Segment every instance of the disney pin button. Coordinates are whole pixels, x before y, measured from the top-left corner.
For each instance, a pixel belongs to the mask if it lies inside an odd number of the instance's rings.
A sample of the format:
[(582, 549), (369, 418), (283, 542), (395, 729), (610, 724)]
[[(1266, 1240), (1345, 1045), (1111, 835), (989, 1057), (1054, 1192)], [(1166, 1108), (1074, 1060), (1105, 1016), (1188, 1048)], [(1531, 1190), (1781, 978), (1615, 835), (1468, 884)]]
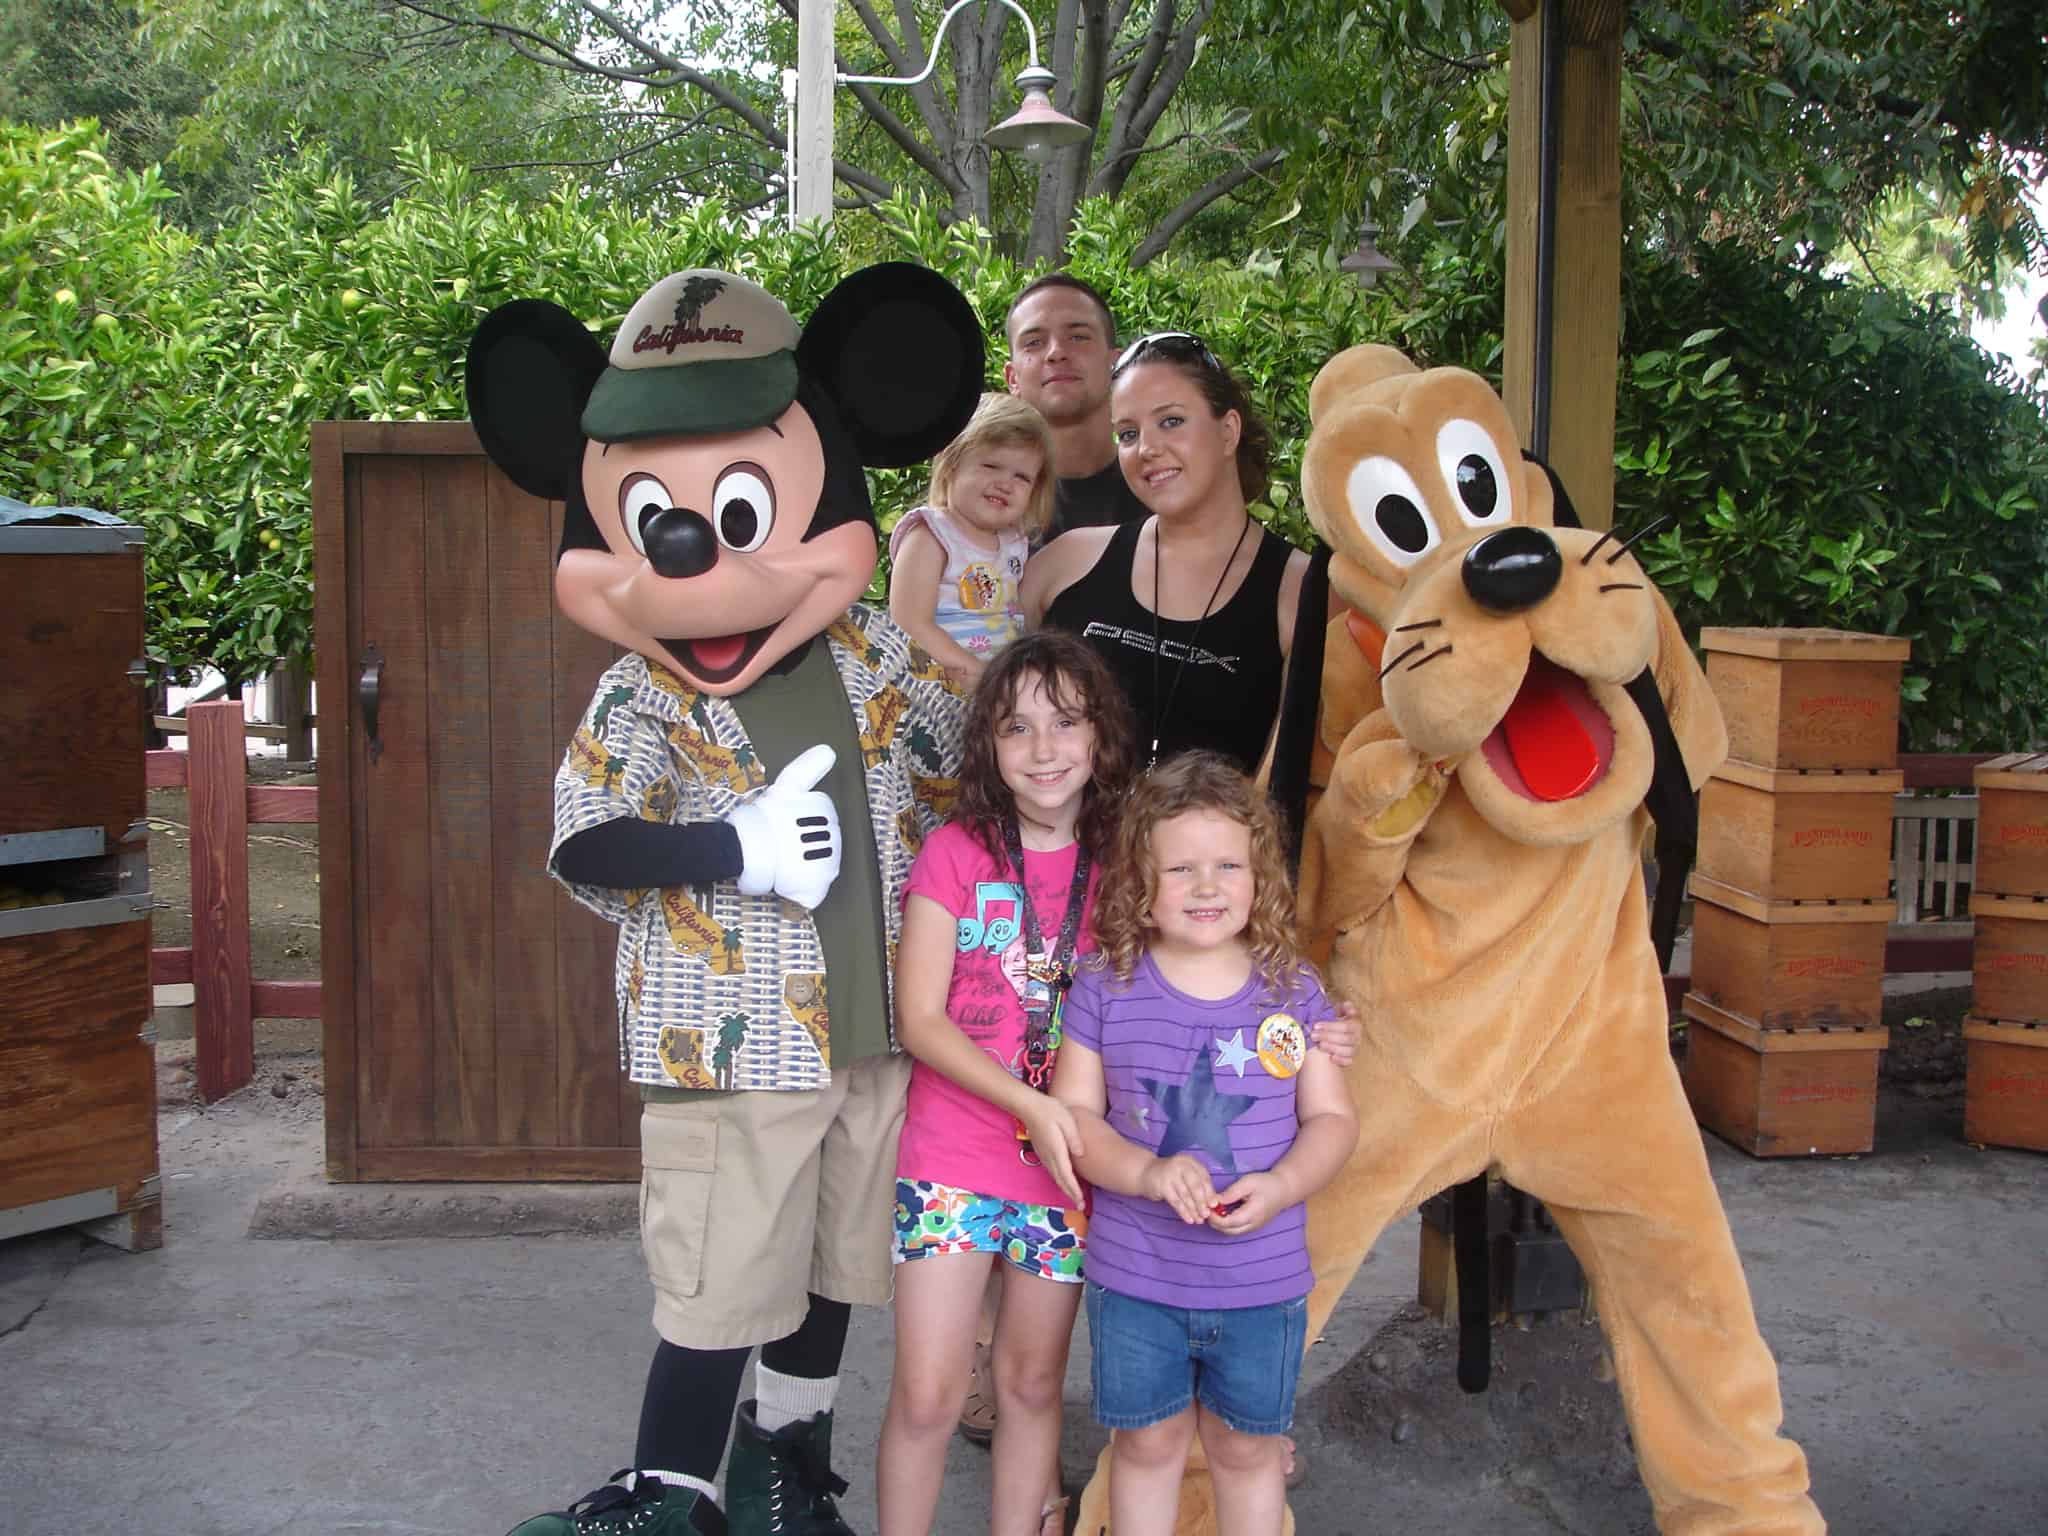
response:
[(1257, 1033), (1257, 1054), (1263, 1068), (1274, 1078), (1289, 1078), (1296, 1074), (1305, 1062), (1307, 1051), (1306, 1035), (1301, 1025), (1294, 1017), (1285, 1013), (1273, 1013), (1262, 1020)]

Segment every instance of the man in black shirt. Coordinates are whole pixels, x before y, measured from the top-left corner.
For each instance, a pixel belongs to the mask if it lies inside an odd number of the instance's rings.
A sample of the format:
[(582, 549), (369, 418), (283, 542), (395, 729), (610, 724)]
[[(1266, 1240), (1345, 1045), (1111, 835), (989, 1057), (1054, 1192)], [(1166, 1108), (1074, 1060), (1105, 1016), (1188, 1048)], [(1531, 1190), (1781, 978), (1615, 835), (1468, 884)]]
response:
[(1109, 422), (1110, 366), (1116, 351), (1115, 325), (1103, 298), (1083, 280), (1055, 271), (1028, 284), (1012, 304), (1005, 321), (1010, 354), (1004, 373), (1008, 390), (1036, 408), (1052, 428), (1056, 482), (1054, 513), (1041, 544), (1072, 528), (1122, 523), (1147, 514), (1122, 475)]

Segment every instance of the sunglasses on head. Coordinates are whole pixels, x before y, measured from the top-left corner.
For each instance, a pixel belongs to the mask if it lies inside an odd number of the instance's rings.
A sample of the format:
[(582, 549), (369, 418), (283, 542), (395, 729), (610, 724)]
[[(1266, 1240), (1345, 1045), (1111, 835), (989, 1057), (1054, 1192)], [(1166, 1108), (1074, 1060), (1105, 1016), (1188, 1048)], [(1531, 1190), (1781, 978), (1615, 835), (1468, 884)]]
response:
[(1219, 373), (1223, 371), (1221, 363), (1200, 338), (1187, 331), (1163, 331), (1144, 335), (1132, 342), (1121, 352), (1110, 370), (1110, 376), (1113, 380), (1149, 352), (1158, 352), (1167, 357), (1195, 361), (1207, 369)]

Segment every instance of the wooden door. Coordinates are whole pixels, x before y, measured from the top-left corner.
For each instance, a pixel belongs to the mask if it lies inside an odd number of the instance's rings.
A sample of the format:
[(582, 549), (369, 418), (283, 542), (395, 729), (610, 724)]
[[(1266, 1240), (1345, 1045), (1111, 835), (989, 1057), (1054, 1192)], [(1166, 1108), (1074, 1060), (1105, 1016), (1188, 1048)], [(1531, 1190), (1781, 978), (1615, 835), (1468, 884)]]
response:
[(467, 423), (318, 423), (313, 430), (327, 1169), (330, 1180), (630, 1180), (638, 1177), (638, 1095), (620, 1070), (612, 975), (616, 929), (573, 904), (546, 873), (555, 765), (614, 649), (556, 614), (551, 587), (562, 509), (522, 493), (486, 461)]

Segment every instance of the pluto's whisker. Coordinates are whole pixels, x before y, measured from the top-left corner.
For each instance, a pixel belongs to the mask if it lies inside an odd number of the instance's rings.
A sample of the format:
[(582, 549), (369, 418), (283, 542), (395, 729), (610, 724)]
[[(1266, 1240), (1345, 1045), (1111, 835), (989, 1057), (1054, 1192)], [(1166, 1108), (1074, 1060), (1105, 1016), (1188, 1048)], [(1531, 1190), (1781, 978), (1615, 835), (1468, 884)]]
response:
[(1602, 594), (1618, 590), (1640, 590), (1643, 584), (1630, 582), (1618, 582), (1601, 585), (1597, 590)]
[(1675, 522), (1675, 515), (1666, 513), (1656, 518), (1622, 542), (1614, 555), (1610, 556), (1607, 563), (1611, 565), (1620, 559), (1625, 552), (1635, 543)]
[(1444, 621), (1440, 618), (1397, 626), (1393, 632), (1398, 633), (1440, 627)]
[(1614, 537), (1612, 529), (1603, 531), (1594, 544), (1587, 549), (1581, 560), (1582, 565), (1589, 564), (1595, 553), (1608, 541)]
[(1418, 640), (1410, 647), (1402, 652), (1384, 666), (1379, 676), (1382, 680), (1398, 665), (1425, 647), (1426, 642)]
[(1454, 646), (1450, 643), (1446, 643), (1443, 647), (1420, 658), (1407, 669), (1411, 672), (1432, 661), (1452, 652)]

